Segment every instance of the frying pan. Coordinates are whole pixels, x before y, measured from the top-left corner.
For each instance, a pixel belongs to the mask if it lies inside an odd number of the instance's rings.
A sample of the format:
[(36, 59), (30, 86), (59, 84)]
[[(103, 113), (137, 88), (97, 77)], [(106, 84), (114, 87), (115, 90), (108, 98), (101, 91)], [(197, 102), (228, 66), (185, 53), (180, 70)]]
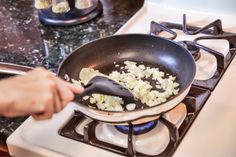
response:
[(101, 121), (112, 123), (122, 123), (133, 122), (136, 124), (143, 123), (157, 117), (162, 114), (170, 110), (179, 104), (187, 94), (194, 79), (196, 71), (196, 67), (195, 62), (191, 54), (185, 48), (170, 40), (154, 36), (142, 34), (126, 34), (124, 35), (117, 35), (99, 39), (84, 45), (77, 49), (72, 53), (63, 61), (58, 70), (57, 75), (62, 78), (67, 74), (70, 78), (79, 79), (79, 74), (82, 68), (88, 67), (96, 69), (105, 74), (108, 74), (115, 69), (114, 63), (122, 63), (125, 61), (132, 61), (153, 67), (157, 67), (161, 70), (177, 77), (177, 80), (180, 85), (180, 89), (178, 94), (172, 97), (164, 103), (142, 109), (137, 109), (130, 111), (104, 111), (89, 107), (89, 103), (77, 101), (79, 109), (79, 111), (92, 118)]
[[(195, 76), (196, 70), (195, 62), (191, 54), (185, 48), (174, 42), (165, 38), (142, 34), (127, 34), (123, 35), (116, 35), (96, 40), (93, 41), (80, 47), (71, 53), (62, 63), (57, 71), (57, 75), (62, 78), (66, 75), (74, 79), (79, 79), (79, 74), (82, 68), (91, 67), (105, 74), (109, 73), (115, 69), (114, 63), (122, 63), (125, 61), (132, 61), (153, 67), (157, 67), (161, 70), (177, 77), (177, 80), (180, 85), (180, 89), (177, 95), (173, 96), (164, 103), (142, 109), (137, 109), (130, 111), (105, 111), (90, 107), (88, 103), (75, 100), (74, 102), (78, 104), (78, 111), (81, 112), (87, 116), (100, 121), (117, 124), (126, 124), (130, 122), (137, 124), (144, 123), (157, 118), (162, 114), (176, 107), (184, 98), (188, 93)], [(26, 67), (21, 67), (19, 70), (27, 71)], [(13, 66), (13, 70), (17, 68)], [(0, 68), (1, 70), (1, 63)]]

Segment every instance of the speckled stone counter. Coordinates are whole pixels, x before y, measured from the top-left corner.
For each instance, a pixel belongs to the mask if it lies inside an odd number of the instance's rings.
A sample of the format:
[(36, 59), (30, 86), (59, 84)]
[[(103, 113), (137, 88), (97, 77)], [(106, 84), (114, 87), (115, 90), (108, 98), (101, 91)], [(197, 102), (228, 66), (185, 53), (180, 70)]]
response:
[[(92, 40), (114, 34), (136, 11), (140, 9), (143, 3), (143, 0), (101, 0), (103, 7), (103, 13), (101, 14), (95, 19), (91, 21), (80, 25), (67, 27), (43, 26), (38, 20), (37, 10), (33, 7), (33, 0), (0, 0), (0, 61), (14, 63), (33, 67), (38, 66), (43, 66), (50, 70), (55, 72), (57, 70), (58, 66), (63, 59), (76, 48)], [(0, 117), (0, 140), (4, 141), (26, 118), (14, 118), (12, 119)]]

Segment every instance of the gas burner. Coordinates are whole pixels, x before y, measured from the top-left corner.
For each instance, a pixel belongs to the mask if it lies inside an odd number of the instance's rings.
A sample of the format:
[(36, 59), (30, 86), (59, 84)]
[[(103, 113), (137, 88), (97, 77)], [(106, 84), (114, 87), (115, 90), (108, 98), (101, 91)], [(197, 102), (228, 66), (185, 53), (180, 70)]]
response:
[(201, 56), (200, 49), (200, 48), (195, 45), (196, 44), (191, 41), (180, 41), (182, 42), (178, 42), (187, 49), (188, 49), (190, 53), (191, 53), (195, 60), (195, 61), (199, 60), (200, 56)]
[[(133, 131), (134, 135), (138, 135), (146, 133), (153, 129), (157, 124), (157, 121), (152, 121), (147, 123), (136, 125), (133, 126)], [(129, 132), (129, 130), (130, 126), (126, 125), (116, 125), (115, 128), (121, 132), (125, 134), (128, 134)]]
[(212, 90), (214, 89), (221, 78), (223, 74), (234, 57), (236, 53), (236, 34), (234, 33), (224, 32), (222, 28), (222, 22), (218, 19), (203, 27), (199, 27), (187, 25), (186, 19), (186, 15), (184, 13), (183, 18), (183, 23), (179, 24), (167, 22), (163, 22), (159, 23), (152, 21), (150, 28), (150, 34), (163, 37), (178, 42), (191, 52), (196, 62), (197, 68), (197, 72), (195, 80), (193, 83), (195, 85)]

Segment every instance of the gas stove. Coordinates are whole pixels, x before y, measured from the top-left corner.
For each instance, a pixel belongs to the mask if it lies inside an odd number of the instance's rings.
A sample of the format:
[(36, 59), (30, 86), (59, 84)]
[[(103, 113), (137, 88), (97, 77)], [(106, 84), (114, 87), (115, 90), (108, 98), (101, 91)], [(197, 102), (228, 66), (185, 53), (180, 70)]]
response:
[(92, 120), (87, 118), (82, 114), (75, 111), (75, 112), (71, 119), (59, 130), (59, 134), (65, 137), (91, 145), (109, 151), (123, 155), (132, 156), (157, 156), (155, 155), (163, 156), (172, 155), (172, 154), (195, 118), (203, 106), (210, 94), (210, 91), (208, 90), (193, 86), (190, 91), (188, 95), (179, 105), (170, 111), (161, 116), (157, 120), (146, 123), (139, 125), (134, 125), (130, 124), (129, 126), (115, 125), (100, 122)]
[(143, 6), (116, 34), (135, 33), (142, 33), (159, 36), (173, 40), (185, 47), (192, 53), (195, 59), (197, 67), (197, 71), (195, 79), (189, 93), (182, 102), (173, 109), (162, 115), (158, 116), (156, 120), (140, 125), (130, 124), (125, 126), (109, 124), (93, 120), (78, 112), (78, 106), (71, 102), (64, 110), (59, 113), (54, 115), (52, 119), (43, 121), (35, 121), (30, 116), (7, 140), (7, 144), (9, 149), (10, 155), (17, 156), (35, 155), (50, 156), (92, 156), (96, 155), (107, 156), (190, 156), (215, 155), (219, 156), (236, 155), (235, 147), (236, 143), (235, 129), (236, 125), (230, 122), (236, 119), (236, 107), (234, 103), (234, 98), (236, 95), (234, 91), (234, 82), (236, 79), (236, 61), (235, 57), (236, 51), (236, 12), (234, 8), (236, 2), (229, 0), (224, 1), (216, 0), (202, 0), (198, 1), (174, 0), (146, 0)]

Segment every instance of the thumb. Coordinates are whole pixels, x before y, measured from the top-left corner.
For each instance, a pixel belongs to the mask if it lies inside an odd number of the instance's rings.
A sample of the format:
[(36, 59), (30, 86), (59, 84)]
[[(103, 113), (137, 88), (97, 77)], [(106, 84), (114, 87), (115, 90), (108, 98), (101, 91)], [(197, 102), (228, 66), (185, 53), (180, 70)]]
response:
[(66, 82), (67, 87), (74, 93), (79, 94), (83, 93), (84, 89), (83, 87), (77, 84), (73, 84), (68, 82)]

